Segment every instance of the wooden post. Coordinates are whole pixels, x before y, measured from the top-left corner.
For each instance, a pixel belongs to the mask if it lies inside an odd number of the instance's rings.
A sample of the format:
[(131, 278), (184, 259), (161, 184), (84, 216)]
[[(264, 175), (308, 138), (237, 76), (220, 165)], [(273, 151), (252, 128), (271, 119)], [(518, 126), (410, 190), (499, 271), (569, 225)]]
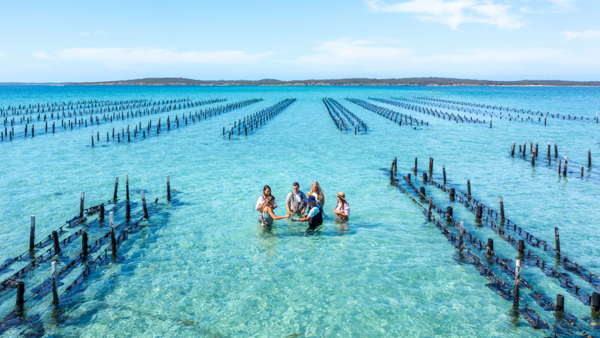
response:
[(470, 180), (467, 180), (468, 195), (468, 199), (472, 198), (471, 197), (471, 189)]
[(450, 200), (453, 201), (455, 198), (455, 190), (454, 188), (450, 188), (449, 193)]
[(87, 256), (88, 252), (88, 235), (86, 231), (83, 231), (82, 236), (82, 252), (83, 256)]
[(556, 311), (560, 312), (564, 311), (564, 296), (560, 294), (557, 294), (556, 305)]
[(428, 178), (427, 173), (423, 173), (423, 182), (427, 182)]
[(84, 199), (85, 193), (83, 192), (81, 192), (80, 205), (80, 219), (84, 217)]
[(558, 149), (556, 141), (554, 144), (555, 158), (558, 158)]
[(564, 158), (563, 174), (563, 176), (567, 177), (567, 164), (568, 158), (566, 155)]
[(60, 247), (59, 242), (58, 235), (56, 231), (52, 231), (52, 235), (54, 248), (55, 254), (61, 253), (60, 252)]
[(453, 217), (453, 208), (452, 206), (448, 206), (447, 208), (446, 215), (447, 213), (447, 218), (448, 218), (452, 219)]
[(103, 202), (100, 206), (99, 217), (100, 220), (104, 220), (104, 216), (105, 210), (104, 204)]
[(500, 211), (501, 221), (503, 221), (505, 220), (504, 211), (503, 197), (500, 196), (499, 199)]
[(431, 175), (433, 171), (433, 163), (434, 159), (432, 158), (430, 158), (429, 161), (429, 174)]
[(591, 151), (592, 150), (588, 149), (588, 167), (591, 167), (592, 164), (591, 159)]
[(16, 305), (18, 308), (22, 308), (24, 303), (24, 299), (25, 285), (23, 281), (19, 281), (17, 284), (16, 304)]
[(144, 218), (148, 219), (148, 212), (146, 204), (146, 201), (143, 189), (141, 192), (142, 203), (143, 205)]
[(560, 177), (561, 173), (561, 168), (562, 160), (559, 160), (558, 167), (558, 174)]
[(476, 208), (476, 219), (481, 220), (482, 216), (482, 207), (479, 203)]
[(556, 226), (555, 229), (555, 245), (556, 247), (557, 257), (560, 257), (560, 243), (559, 234), (559, 230)]
[(535, 166), (535, 159), (536, 155), (533, 151), (531, 154), (531, 162), (532, 166)]
[(516, 142), (513, 142), (511, 149), (511, 156), (514, 157), (515, 149)]
[(93, 135), (93, 131), (92, 129), (91, 134), (92, 147), (94, 147), (94, 140)]
[(517, 259), (516, 261), (515, 276), (514, 299), (514, 303), (513, 303), (515, 307), (518, 307), (519, 303), (519, 285), (520, 281), (521, 265), (521, 260)]
[(53, 305), (58, 307), (59, 301), (57, 286), (56, 266), (56, 261), (51, 262), (52, 280), (52, 285), (53, 301)]
[(600, 310), (600, 293), (596, 292), (593, 292), (592, 295), (592, 299), (591, 303), (592, 311), (597, 312)]
[(493, 239), (492, 238), (488, 238), (487, 249), (487, 254), (490, 255), (493, 253), (494, 249)]
[(459, 252), (463, 253), (462, 252), (463, 248), (463, 233), (464, 221), (461, 220), (460, 222), (460, 226), (458, 230), (459, 232)]
[(417, 157), (415, 157), (414, 174), (415, 173), (416, 175), (417, 171)]
[(113, 256), (116, 255), (116, 241), (114, 227), (114, 219), (113, 212), (109, 212), (110, 227), (111, 247), (111, 249)]
[(30, 251), (33, 252), (35, 247), (35, 215), (31, 215), (30, 235)]
[(447, 184), (446, 183), (446, 175), (445, 166), (442, 166), (443, 172), (443, 185)]
[(550, 158), (551, 156), (551, 142), (548, 142), (547, 157)]
[(131, 211), (131, 207), (129, 201), (127, 201), (126, 204), (126, 221), (129, 221), (131, 217), (130, 218)]
[(431, 217), (432, 213), (431, 208), (432, 210), (432, 196), (430, 196), (429, 201), (428, 217), (428, 221), (431, 221)]
[(524, 240), (520, 239), (522, 240), (518, 240), (518, 244), (517, 247), (519, 254), (523, 254), (524, 252), (525, 247), (524, 242)]
[(114, 200), (118, 199), (117, 198), (118, 184), (118, 176), (116, 176), (115, 186), (114, 193)]
[(170, 182), (170, 178), (168, 174), (167, 177), (167, 199), (170, 203), (171, 199)]
[(128, 174), (126, 174), (126, 199), (129, 203), (129, 189), (128, 178)]

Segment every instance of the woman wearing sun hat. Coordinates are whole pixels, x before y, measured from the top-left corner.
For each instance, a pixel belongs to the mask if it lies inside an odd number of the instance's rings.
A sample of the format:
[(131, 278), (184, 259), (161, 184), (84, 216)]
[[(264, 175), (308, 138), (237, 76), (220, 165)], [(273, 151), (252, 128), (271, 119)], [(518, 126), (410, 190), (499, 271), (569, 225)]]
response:
[(342, 191), (337, 194), (337, 203), (336, 207), (333, 211), (336, 215), (336, 220), (343, 221), (347, 221), (349, 217), (350, 213), (350, 209), (349, 205), (346, 200), (345, 195)]

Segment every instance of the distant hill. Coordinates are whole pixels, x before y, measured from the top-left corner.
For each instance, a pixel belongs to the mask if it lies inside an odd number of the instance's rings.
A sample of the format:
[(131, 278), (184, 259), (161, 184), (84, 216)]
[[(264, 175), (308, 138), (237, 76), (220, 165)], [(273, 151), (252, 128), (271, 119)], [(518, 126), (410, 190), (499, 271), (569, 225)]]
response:
[(128, 80), (95, 82), (67, 83), (1, 83), (5, 85), (125, 85), (131, 86), (136, 85), (141, 85), (148, 86), (152, 85), (163, 86), (600, 86), (600, 81), (576, 81), (542, 80), (499, 81), (485, 80), (461, 79), (452, 78), (425, 77), (421, 78), (402, 78), (380, 79), (359, 78), (337, 79), (325, 79), (321, 80), (315, 79), (284, 81), (275, 79), (249, 80), (198, 80), (183, 78), (148, 78)]
[(266, 79), (253, 81), (247, 80), (220, 80), (214, 81), (198, 80), (183, 78), (149, 78), (129, 80), (98, 82), (74, 83), (69, 83), (65, 85), (181, 85), (204, 86), (600, 86), (600, 81), (591, 81), (587, 82), (579, 81), (539, 80), (501, 81), (446, 78), (429, 77), (425, 78), (371, 79), (367, 78), (331, 79), (316, 80), (318, 79), (284, 81), (273, 79)]

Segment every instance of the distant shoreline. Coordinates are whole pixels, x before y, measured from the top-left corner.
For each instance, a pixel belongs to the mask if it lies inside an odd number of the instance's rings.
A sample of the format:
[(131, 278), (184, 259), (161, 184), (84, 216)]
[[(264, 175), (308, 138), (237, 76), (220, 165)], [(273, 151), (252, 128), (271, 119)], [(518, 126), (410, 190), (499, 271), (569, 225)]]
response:
[(334, 86), (357, 87), (465, 87), (469, 86), (486, 87), (600, 87), (600, 81), (575, 81), (553, 80), (528, 80), (506, 81), (480, 80), (466, 79), (429, 77), (427, 78), (399, 78), (377, 79), (361, 78), (329, 79), (315, 80), (317, 79), (283, 81), (274, 79), (252, 80), (198, 80), (183, 78), (150, 78), (126, 80), (89, 82), (39, 83), (26, 83), (22, 82), (0, 83), (0, 85), (29, 86), (186, 86), (219, 87), (261, 86), (270, 87), (305, 87), (314, 86), (321, 87)]
[(329, 85), (257, 85), (238, 85), (232, 84), (222, 85), (172, 84), (91, 84), (65, 84), (21, 83), (14, 84), (12, 83), (0, 83), (0, 86), (38, 86), (61, 87), (88, 86), (133, 86), (137, 87), (146, 86), (160, 87), (158, 86), (173, 87), (179, 86), (184, 87), (580, 87), (584, 88), (593, 87), (600, 87), (600, 85), (487, 85), (467, 84), (445, 85), (397, 85), (393, 84), (373, 85), (339, 85), (335, 84)]

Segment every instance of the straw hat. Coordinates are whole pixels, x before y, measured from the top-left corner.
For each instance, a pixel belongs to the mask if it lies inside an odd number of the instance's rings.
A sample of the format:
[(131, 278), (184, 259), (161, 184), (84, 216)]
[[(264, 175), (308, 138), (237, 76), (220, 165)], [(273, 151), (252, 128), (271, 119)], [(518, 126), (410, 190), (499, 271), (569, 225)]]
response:
[(345, 202), (346, 202), (345, 195), (343, 192), (339, 192), (336, 196), (340, 198)]

